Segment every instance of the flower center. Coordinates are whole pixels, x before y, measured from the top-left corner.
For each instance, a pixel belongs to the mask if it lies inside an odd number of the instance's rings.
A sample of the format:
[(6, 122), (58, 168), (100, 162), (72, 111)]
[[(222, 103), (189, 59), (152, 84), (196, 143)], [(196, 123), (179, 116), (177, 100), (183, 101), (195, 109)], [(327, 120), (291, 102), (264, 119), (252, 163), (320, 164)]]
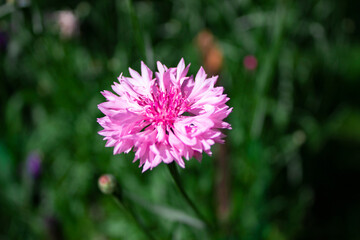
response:
[(187, 110), (188, 105), (186, 101), (183, 97), (180, 90), (172, 86), (165, 92), (161, 91), (158, 87), (156, 92), (152, 94), (153, 100), (148, 99), (144, 105), (145, 109), (145, 113), (147, 117), (147, 121), (155, 125), (162, 124), (165, 126), (172, 126), (176, 118)]

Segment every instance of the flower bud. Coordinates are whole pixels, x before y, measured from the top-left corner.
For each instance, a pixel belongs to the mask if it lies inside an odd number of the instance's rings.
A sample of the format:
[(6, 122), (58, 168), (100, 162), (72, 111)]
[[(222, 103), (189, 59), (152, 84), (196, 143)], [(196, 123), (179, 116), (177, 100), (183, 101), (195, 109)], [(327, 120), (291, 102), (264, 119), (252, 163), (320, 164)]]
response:
[(105, 194), (110, 194), (114, 193), (117, 185), (116, 180), (114, 176), (110, 174), (103, 174), (98, 180), (98, 185), (100, 190)]

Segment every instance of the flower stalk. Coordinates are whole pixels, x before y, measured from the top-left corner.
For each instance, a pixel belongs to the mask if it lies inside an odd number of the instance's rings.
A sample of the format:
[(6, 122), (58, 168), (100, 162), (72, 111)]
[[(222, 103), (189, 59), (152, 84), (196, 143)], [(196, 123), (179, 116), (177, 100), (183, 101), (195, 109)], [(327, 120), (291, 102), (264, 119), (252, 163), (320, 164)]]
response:
[(194, 203), (190, 198), (186, 192), (182, 184), (178, 170), (175, 163), (173, 162), (169, 164), (167, 164), (167, 165), (171, 175), (173, 179), (181, 194), (185, 200), (193, 210), (198, 217), (204, 222), (207, 228), (211, 231), (213, 230), (213, 227), (208, 221), (201, 213), (198, 209)]

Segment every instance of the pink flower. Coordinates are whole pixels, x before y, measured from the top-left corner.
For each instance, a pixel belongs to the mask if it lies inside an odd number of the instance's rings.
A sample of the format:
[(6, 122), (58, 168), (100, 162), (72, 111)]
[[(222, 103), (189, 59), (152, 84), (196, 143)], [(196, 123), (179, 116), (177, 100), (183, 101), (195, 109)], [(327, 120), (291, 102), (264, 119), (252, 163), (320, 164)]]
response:
[(131, 78), (122, 76), (122, 74), (118, 77), (119, 83), (115, 82), (111, 89), (117, 94), (107, 91), (101, 92), (107, 100), (97, 106), (106, 115), (97, 121), (104, 129), (98, 133), (107, 140), (106, 147), (114, 147), (113, 153), (118, 154), (123, 152), (128, 153), (132, 148), (135, 153), (134, 162), (140, 158), (140, 167), (143, 166), (143, 172), (153, 168), (162, 162), (169, 164), (174, 161), (183, 168), (185, 167), (183, 157), (188, 160), (193, 157), (201, 161), (203, 151), (211, 156), (210, 148), (215, 142), (224, 143), (223, 137), (226, 136), (219, 129), (231, 129), (230, 124), (223, 121), (233, 109), (224, 104), (230, 99), (223, 92), (223, 87), (214, 87), (218, 75), (208, 78), (203, 68), (200, 68), (195, 78), (187, 75), (190, 65), (186, 67), (182, 58), (177, 67), (169, 68), (157, 61), (158, 72), (153, 77), (153, 72), (141, 61), (141, 75), (129, 67)]

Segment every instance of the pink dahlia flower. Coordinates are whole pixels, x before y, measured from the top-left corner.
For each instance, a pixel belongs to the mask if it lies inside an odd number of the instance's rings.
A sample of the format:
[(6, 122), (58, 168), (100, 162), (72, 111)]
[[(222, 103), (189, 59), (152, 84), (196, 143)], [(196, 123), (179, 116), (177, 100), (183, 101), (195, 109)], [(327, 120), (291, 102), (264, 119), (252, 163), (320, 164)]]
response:
[(214, 87), (218, 75), (208, 78), (203, 68), (200, 68), (195, 78), (187, 75), (190, 64), (186, 68), (183, 58), (176, 68), (169, 68), (157, 61), (158, 72), (154, 73), (141, 61), (141, 75), (129, 67), (131, 78), (122, 76), (122, 74), (118, 77), (119, 83), (115, 82), (111, 89), (117, 94), (107, 91), (101, 92), (107, 100), (97, 106), (106, 115), (98, 119), (98, 123), (104, 128), (99, 133), (107, 140), (106, 147), (114, 147), (113, 153), (118, 154), (123, 152), (128, 153), (133, 149), (135, 153), (134, 162), (140, 158), (140, 167), (143, 166), (143, 172), (153, 168), (162, 162), (169, 164), (174, 161), (183, 168), (185, 167), (183, 158), (188, 160), (193, 157), (201, 161), (203, 151), (211, 156), (210, 148), (215, 142), (222, 143), (225, 135), (221, 133), (220, 129), (231, 129), (230, 124), (223, 121), (233, 109), (224, 104), (230, 99), (223, 92), (223, 87)]

